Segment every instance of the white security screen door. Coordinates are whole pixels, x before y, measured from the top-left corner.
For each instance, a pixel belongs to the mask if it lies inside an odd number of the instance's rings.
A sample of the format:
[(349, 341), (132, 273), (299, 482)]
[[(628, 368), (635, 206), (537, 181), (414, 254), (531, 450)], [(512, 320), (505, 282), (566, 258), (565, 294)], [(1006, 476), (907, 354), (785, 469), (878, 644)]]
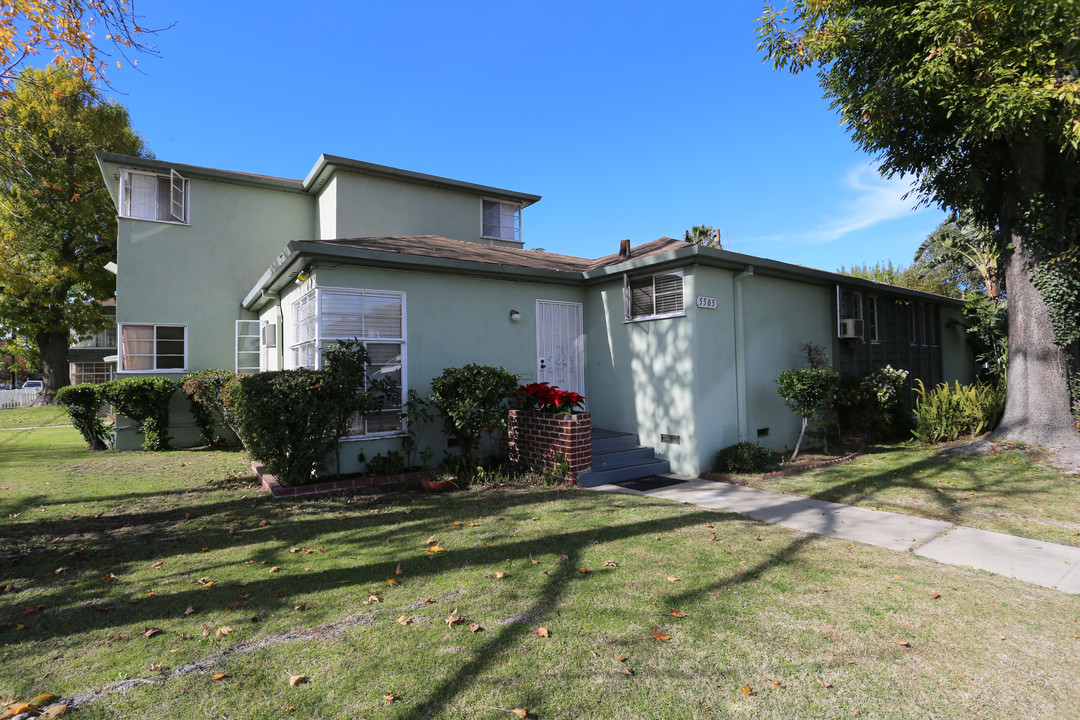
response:
[(537, 333), (537, 382), (546, 382), (563, 390), (572, 391), (584, 395), (584, 354), (582, 312), (582, 305), (578, 303), (536, 300)]

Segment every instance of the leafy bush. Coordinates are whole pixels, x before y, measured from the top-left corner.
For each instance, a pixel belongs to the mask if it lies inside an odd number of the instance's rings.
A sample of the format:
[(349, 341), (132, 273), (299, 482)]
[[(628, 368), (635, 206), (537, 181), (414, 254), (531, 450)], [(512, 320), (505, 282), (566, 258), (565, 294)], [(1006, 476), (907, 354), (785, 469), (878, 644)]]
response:
[(445, 431), (456, 438), (463, 458), (469, 466), (474, 466), (482, 432), (492, 434), (495, 430), (506, 426), (508, 401), (514, 394), (519, 378), (504, 368), (470, 364), (463, 367), (445, 369), (442, 374), (432, 380), (432, 393), (428, 399), (439, 411), (443, 418)]
[(98, 385), (87, 383), (60, 388), (56, 395), (56, 401), (66, 407), (73, 424), (82, 434), (90, 449), (95, 451), (108, 449), (110, 442), (110, 427), (98, 414), (104, 402)]
[(180, 381), (180, 386), (187, 396), (190, 404), (191, 412), (198, 427), (202, 438), (207, 445), (224, 444), (231, 444), (230, 439), (214, 434), (214, 428), (219, 419), (236, 432), (236, 419), (225, 407), (222, 397), (222, 392), (226, 384), (236, 376), (234, 372), (218, 369), (208, 369), (184, 375)]
[(353, 417), (358, 412), (362, 417), (381, 409), (383, 398), (396, 391), (387, 383), (367, 381), (366, 370), (369, 357), (364, 345), (355, 341), (342, 341), (338, 345), (324, 349), (324, 370), (300, 369), (257, 373), (235, 377), (226, 384), (222, 394), (225, 409), (235, 417), (239, 434), (250, 453), (286, 486), (312, 482), (318, 470), (324, 469), (327, 456), (336, 449), (338, 441), (350, 431)]
[(117, 413), (125, 416), (139, 423), (144, 434), (143, 449), (157, 451), (170, 449), (168, 430), (170, 423), (169, 405), (172, 396), (178, 387), (177, 383), (166, 378), (156, 377), (137, 377), (125, 379), (112, 380), (99, 386), (102, 399), (111, 404)]
[(914, 413), (915, 426), (912, 432), (916, 439), (928, 443), (955, 441), (963, 436), (980, 434), (995, 427), (1004, 410), (1005, 392), (1004, 384), (995, 384), (978, 381), (971, 385), (962, 386), (957, 381), (952, 388), (945, 382), (927, 392), (921, 380), (917, 380), (915, 391), (918, 396)]
[[(908, 371), (887, 366), (861, 375), (844, 377), (829, 402), (836, 416), (835, 421), (843, 431), (863, 433), (876, 438), (888, 438), (897, 434), (896, 428), (904, 425), (905, 415), (900, 393), (908, 376)], [(907, 424), (905, 431), (911, 426)]]
[(714, 468), (715, 472), (726, 473), (749, 473), (764, 472), (772, 462), (773, 452), (757, 443), (743, 441), (723, 448), (717, 453)]

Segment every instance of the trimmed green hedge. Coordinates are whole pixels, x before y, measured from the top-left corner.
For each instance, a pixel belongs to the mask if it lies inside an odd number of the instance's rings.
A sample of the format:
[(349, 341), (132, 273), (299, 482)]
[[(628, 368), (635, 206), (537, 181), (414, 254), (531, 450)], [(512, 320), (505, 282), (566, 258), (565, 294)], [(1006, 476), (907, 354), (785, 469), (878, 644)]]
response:
[(180, 386), (189, 399), (191, 412), (204, 442), (209, 445), (233, 444), (236, 438), (228, 438), (214, 433), (214, 429), (220, 419), (236, 434), (236, 418), (228, 411), (223, 402), (222, 393), (227, 383), (237, 376), (234, 372), (220, 369), (208, 369), (184, 375), (180, 381)]
[(90, 449), (96, 451), (107, 450), (110, 445), (111, 432), (108, 424), (98, 414), (104, 402), (99, 385), (87, 383), (60, 388), (56, 395), (56, 401), (66, 407), (73, 424), (82, 434)]
[(99, 386), (102, 399), (112, 405), (116, 412), (140, 423), (144, 437), (143, 448), (147, 450), (160, 451), (170, 449), (169, 436), (170, 415), (169, 406), (172, 395), (178, 388), (178, 384), (166, 378), (156, 377), (138, 377), (113, 380)]

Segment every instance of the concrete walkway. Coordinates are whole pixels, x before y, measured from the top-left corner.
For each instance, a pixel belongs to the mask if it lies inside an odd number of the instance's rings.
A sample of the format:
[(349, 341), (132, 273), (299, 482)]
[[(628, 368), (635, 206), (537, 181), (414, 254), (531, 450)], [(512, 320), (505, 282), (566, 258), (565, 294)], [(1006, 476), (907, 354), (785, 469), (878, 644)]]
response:
[(946, 522), (863, 508), (787, 494), (700, 479), (671, 476), (686, 482), (642, 492), (613, 485), (603, 485), (591, 489), (648, 496), (737, 513), (772, 524), (849, 541), (856, 541), (892, 550), (910, 552), (948, 564), (976, 568), (1069, 593), (1080, 594), (1080, 548), (1033, 540), (995, 532), (959, 526)]

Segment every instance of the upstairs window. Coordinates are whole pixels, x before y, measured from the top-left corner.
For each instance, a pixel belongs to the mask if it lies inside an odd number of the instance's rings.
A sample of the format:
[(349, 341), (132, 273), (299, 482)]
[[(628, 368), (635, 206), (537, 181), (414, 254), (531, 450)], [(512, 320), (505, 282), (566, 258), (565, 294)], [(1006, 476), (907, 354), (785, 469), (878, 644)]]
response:
[(179, 175), (175, 170), (171, 170), (169, 175), (157, 175), (133, 171), (126, 171), (122, 174), (121, 191), (121, 216), (125, 217), (166, 222), (188, 223), (188, 180)]
[(864, 336), (864, 329), (862, 293), (837, 286), (837, 334), (838, 338), (857, 339), (861, 340)]
[(486, 238), (520, 242), (521, 230), (521, 206), (514, 203), (484, 199), (482, 211), (482, 237)]
[(625, 319), (628, 321), (680, 315), (684, 313), (683, 288), (683, 275), (681, 270), (647, 276), (631, 278), (624, 276)]

